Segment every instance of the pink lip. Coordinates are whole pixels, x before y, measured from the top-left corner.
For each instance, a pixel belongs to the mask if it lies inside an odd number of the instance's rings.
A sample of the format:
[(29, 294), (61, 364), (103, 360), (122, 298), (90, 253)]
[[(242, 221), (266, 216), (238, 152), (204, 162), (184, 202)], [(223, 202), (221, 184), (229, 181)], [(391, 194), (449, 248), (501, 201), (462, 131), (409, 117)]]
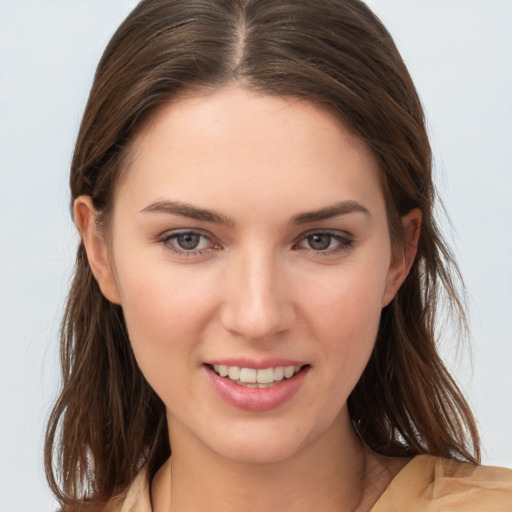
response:
[[(221, 377), (214, 372), (211, 368), (206, 365), (204, 367), (213, 387), (216, 391), (227, 403), (241, 409), (251, 411), (263, 411), (270, 410), (279, 406), (293, 397), (299, 390), (309, 370), (309, 365), (304, 368), (292, 378), (279, 381), (271, 387), (265, 388), (252, 388), (239, 385), (227, 378)], [(268, 364), (268, 362), (259, 362), (263, 364), (257, 368), (267, 368), (277, 366), (300, 366), (297, 364)], [(230, 366), (238, 366), (243, 367), (256, 368), (253, 362), (249, 365), (239, 364), (241, 360), (236, 360), (239, 362), (227, 364)], [(226, 362), (219, 363), (215, 362), (215, 364), (226, 364)]]

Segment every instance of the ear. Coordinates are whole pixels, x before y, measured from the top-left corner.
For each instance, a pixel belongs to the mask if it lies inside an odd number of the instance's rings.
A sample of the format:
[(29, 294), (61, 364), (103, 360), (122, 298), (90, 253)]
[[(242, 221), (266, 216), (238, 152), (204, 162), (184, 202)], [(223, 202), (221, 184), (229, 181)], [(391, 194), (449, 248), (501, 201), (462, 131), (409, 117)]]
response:
[(404, 243), (403, 250), (397, 251), (394, 255), (388, 271), (386, 286), (382, 301), (382, 307), (388, 305), (394, 297), (407, 276), (414, 261), (417, 250), (420, 232), (422, 216), (421, 211), (416, 207), (401, 219), (404, 236)]
[(110, 262), (107, 243), (104, 237), (100, 232), (96, 220), (96, 211), (89, 196), (80, 196), (73, 202), (73, 214), (75, 223), (80, 235), (85, 248), (91, 270), (99, 286), (101, 291), (107, 300), (116, 304), (121, 304), (121, 301), (112, 266)]

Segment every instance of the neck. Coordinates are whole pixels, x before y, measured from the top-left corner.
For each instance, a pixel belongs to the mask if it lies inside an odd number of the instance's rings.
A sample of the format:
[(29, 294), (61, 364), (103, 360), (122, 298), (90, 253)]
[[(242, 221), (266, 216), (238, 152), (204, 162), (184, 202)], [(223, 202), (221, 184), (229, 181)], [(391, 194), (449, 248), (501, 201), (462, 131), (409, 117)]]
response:
[[(173, 424), (171, 442), (173, 447), (172, 464), (172, 483), (161, 472), (155, 477), (152, 489), (154, 512), (184, 512), (192, 510), (199, 512), (227, 512), (243, 510), (263, 512), (281, 509), (291, 512), (303, 512), (318, 509), (326, 512), (364, 510), (360, 506), (376, 499), (369, 498), (366, 489), (371, 472), (372, 488), (378, 488), (374, 479), (376, 470), (375, 462), (354, 432), (347, 415), (340, 415), (325, 434), (284, 460), (266, 463), (227, 459), (211, 451), (179, 425)], [(384, 488), (390, 481), (386, 480), (380, 487)]]

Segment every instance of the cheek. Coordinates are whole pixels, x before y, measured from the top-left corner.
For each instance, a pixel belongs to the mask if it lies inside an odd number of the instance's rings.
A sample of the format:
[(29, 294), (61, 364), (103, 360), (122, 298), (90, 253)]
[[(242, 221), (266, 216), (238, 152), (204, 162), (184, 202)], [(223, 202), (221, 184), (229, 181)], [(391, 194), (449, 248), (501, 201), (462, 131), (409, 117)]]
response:
[(171, 374), (183, 378), (187, 370), (195, 361), (195, 349), (201, 338), (200, 334), (209, 320), (215, 308), (212, 300), (211, 285), (209, 280), (196, 275), (192, 276), (190, 270), (185, 266), (181, 269), (164, 263), (144, 268), (132, 260), (118, 266), (119, 287), (121, 302), (130, 339), (138, 364), (149, 383), (157, 390), (161, 387), (158, 382)]
[(309, 311), (308, 315), (311, 321), (315, 323), (319, 330), (324, 330), (328, 339), (340, 335), (349, 339), (367, 338), (366, 332), (374, 332), (380, 318), (382, 297), (386, 286), (386, 272), (383, 265), (376, 265), (363, 264), (348, 268), (342, 268), (327, 275), (313, 278), (302, 284), (302, 290), (304, 309)]
[[(338, 276), (331, 275), (329, 280), (310, 282), (303, 288), (304, 304), (303, 310), (307, 316), (307, 322), (312, 328), (322, 347), (320, 355), (324, 368), (330, 369), (329, 377), (335, 389), (339, 390), (343, 395), (355, 385), (365, 367), (373, 349), (378, 331), (381, 314), (381, 301), (385, 286), (385, 267), (369, 273), (368, 268), (376, 268), (362, 265), (358, 268), (341, 269)], [(338, 375), (343, 375), (344, 379), (337, 379)], [(343, 383), (344, 389), (338, 389)]]

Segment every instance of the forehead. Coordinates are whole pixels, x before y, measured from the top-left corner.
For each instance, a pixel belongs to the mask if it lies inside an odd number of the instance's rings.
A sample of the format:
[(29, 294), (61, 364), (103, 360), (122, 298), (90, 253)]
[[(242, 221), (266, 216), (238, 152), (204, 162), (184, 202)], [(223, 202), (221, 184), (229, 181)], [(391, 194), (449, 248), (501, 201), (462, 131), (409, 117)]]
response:
[(233, 194), (248, 208), (264, 200), (277, 210), (295, 207), (294, 201), (308, 201), (308, 207), (317, 208), (346, 199), (376, 203), (382, 203), (379, 169), (371, 152), (363, 142), (352, 134), (330, 112), (310, 102), (299, 99), (255, 94), (235, 86), (178, 98), (161, 108), (140, 131), (133, 144), (130, 163), (118, 188), (118, 194), (130, 194), (132, 202), (144, 207), (143, 203), (163, 197), (191, 202), (203, 201), (205, 206), (218, 208), (219, 200), (227, 205)]

